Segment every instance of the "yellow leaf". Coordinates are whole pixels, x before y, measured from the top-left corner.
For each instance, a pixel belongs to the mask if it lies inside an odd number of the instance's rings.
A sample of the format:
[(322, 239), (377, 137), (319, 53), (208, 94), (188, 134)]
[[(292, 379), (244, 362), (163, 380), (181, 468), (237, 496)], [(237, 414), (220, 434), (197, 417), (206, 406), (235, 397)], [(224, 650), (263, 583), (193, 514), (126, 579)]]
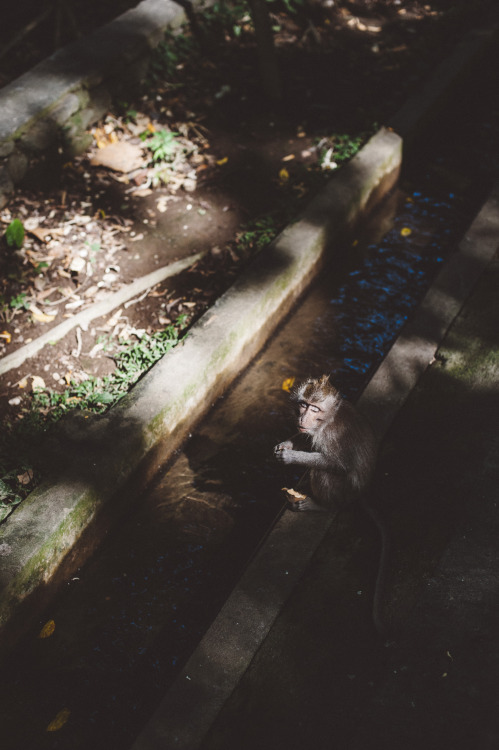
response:
[(34, 320), (40, 323), (44, 323), (53, 321), (55, 319), (56, 315), (47, 315), (34, 305), (30, 305), (29, 311)]
[(284, 168), (282, 168), (279, 172), (279, 179), (281, 182), (282, 183), (286, 182), (289, 178), (289, 172)]
[(228, 162), (228, 157), (224, 157), (216, 162), (219, 166), (223, 165)]
[(2, 331), (0, 334), (0, 338), (3, 338), (7, 344), (11, 343), (11, 337), (12, 339), (10, 332), (6, 331)]
[(156, 130), (152, 122), (149, 121), (148, 125), (147, 126), (147, 130), (152, 133), (156, 132)]
[(282, 384), (282, 390), (289, 392), (293, 386), (295, 381), (295, 377), (292, 377), (285, 379)]
[(18, 384), (18, 387), (22, 389), (26, 388), (28, 384), (28, 380), (26, 377), (21, 379)]
[(296, 158), (294, 154), (289, 154), (282, 158), (282, 161), (286, 161), (285, 162), (293, 160)]
[(64, 378), (65, 381), (68, 386), (72, 384), (71, 383), (72, 371), (69, 371), (65, 373)]
[(412, 232), (412, 230), (408, 227), (403, 227), (400, 232), (401, 236), (409, 236)]
[(68, 709), (61, 710), (47, 727), (46, 732), (52, 732), (60, 730), (65, 724), (68, 721), (71, 711)]
[(55, 622), (54, 620), (50, 620), (45, 623), (45, 624), (41, 630), (38, 637), (42, 639), (50, 637), (54, 633), (55, 629)]

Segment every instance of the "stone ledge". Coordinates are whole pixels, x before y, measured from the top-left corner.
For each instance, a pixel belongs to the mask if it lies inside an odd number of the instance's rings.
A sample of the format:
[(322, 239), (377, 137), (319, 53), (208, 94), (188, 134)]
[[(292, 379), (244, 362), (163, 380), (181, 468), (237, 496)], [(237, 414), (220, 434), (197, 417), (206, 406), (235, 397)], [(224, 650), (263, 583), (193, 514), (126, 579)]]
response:
[[(43, 152), (55, 145), (61, 146), (70, 156), (84, 151), (90, 144), (86, 128), (100, 119), (108, 109), (113, 95), (126, 83), (127, 90), (145, 78), (150, 51), (159, 44), (168, 28), (176, 28), (187, 20), (183, 8), (171, 0), (143, 0), (137, 7), (128, 11), (83, 39), (67, 45), (0, 90), (0, 207), (5, 205), (16, 183), (24, 177), (29, 165), (29, 157)], [(19, 159), (20, 154), (25, 160), (20, 168)]]
[(383, 129), (335, 176), (297, 222), (286, 228), (237, 281), (192, 328), (185, 342), (163, 357), (115, 408), (102, 418), (89, 435), (84, 452), (78, 444), (73, 451), (67, 438), (58, 446), (66, 467), (61, 481), (37, 488), (0, 527), (0, 629), (3, 649), (18, 636), (62, 580), (84, 561), (116, 518), (128, 510), (125, 498), (131, 482), (146, 482), (179, 445), (191, 428), (232, 380), (248, 364), (324, 264), (342, 251), (346, 236), (374, 203), (381, 200), (397, 181), (401, 163), (402, 141), (395, 133)]

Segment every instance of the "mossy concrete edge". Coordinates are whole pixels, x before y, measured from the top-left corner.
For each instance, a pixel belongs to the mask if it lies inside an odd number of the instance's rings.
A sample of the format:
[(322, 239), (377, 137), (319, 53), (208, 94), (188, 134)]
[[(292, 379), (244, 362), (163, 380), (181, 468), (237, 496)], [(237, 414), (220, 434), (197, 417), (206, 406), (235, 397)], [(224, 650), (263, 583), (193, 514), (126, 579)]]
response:
[[(61, 569), (67, 576), (92, 550), (85, 537), (89, 527), (97, 539), (99, 517), (107, 511), (113, 520), (125, 511), (119, 496), (130, 483), (134, 474), (151, 478), (161, 461), (171, 455), (194, 423), (206, 412), (217, 397), (258, 351), (323, 265), (341, 251), (347, 234), (363, 216), (397, 181), (402, 159), (402, 140), (394, 133), (382, 128), (349, 164), (336, 174), (295, 224), (289, 225), (191, 330), (185, 341), (160, 360), (105, 419), (92, 453), (83, 461), (76, 459), (67, 467), (61, 482), (36, 489), (0, 527), (0, 632), (5, 634), (0, 650), (12, 640), (44, 602), (44, 591), (48, 597), (57, 586)], [(83, 548), (77, 556), (73, 550), (83, 541)]]

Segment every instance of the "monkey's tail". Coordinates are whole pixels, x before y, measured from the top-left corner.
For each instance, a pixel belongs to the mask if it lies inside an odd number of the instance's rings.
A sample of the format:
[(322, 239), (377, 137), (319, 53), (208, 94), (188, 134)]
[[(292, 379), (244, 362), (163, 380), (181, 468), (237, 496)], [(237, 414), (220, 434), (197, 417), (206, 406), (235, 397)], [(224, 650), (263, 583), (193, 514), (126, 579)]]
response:
[(374, 626), (379, 635), (385, 637), (387, 634), (387, 628), (381, 613), (383, 593), (385, 586), (388, 558), (390, 550), (390, 537), (384, 520), (372, 506), (366, 498), (362, 498), (362, 506), (373, 522), (379, 532), (381, 544), (381, 550), (378, 564), (378, 568), (373, 597), (372, 612)]

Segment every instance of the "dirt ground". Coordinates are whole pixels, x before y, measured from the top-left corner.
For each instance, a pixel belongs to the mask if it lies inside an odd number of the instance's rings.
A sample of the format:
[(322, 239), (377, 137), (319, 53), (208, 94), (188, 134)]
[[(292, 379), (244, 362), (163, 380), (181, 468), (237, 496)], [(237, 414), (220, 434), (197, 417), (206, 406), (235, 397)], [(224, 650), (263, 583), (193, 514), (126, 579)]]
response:
[[(88, 152), (67, 163), (58, 153), (42, 157), (0, 215), (0, 229), (5, 231), (13, 219), (21, 219), (26, 235), (18, 248), (5, 234), (0, 241), (0, 357), (5, 357), (138, 278), (199, 251), (206, 253), (193, 267), (131, 299), (105, 317), (75, 329), (0, 377), (0, 415), (8, 433), (30, 412), (33, 386), (58, 393), (87, 379), (113, 374), (120, 345), (161, 330), (183, 314), (187, 327), (230, 285), (235, 275), (294, 215), (349, 153), (346, 143), (364, 141), (378, 126), (383, 125), (470, 27), (482, 23), (488, 3), (439, 0), (424, 5), (414, 0), (342, 0), (334, 3), (297, 5), (291, 14), (278, 1), (271, 5), (279, 63), (283, 82), (283, 101), (278, 103), (266, 101), (258, 76), (250, 18), (245, 8), (224, 23), (210, 12), (201, 45), (187, 29), (175, 46), (171, 38), (156, 58), (145, 87), (127, 102), (118, 102), (106, 118), (92, 129), (93, 145)], [(55, 17), (50, 16), (13, 48), (12, 54), (0, 60), (3, 84), (23, 72), (22, 61), (30, 65), (52, 51)], [(75, 23), (86, 33), (134, 3), (73, 2)], [(39, 4), (27, 0), (4, 21), (0, 41), (5, 45), (23, 26)], [(73, 33), (68, 19), (57, 39), (67, 42)], [(34, 475), (17, 472), (29, 491)], [(3, 472), (13, 471), (10, 459), (4, 460)]]

